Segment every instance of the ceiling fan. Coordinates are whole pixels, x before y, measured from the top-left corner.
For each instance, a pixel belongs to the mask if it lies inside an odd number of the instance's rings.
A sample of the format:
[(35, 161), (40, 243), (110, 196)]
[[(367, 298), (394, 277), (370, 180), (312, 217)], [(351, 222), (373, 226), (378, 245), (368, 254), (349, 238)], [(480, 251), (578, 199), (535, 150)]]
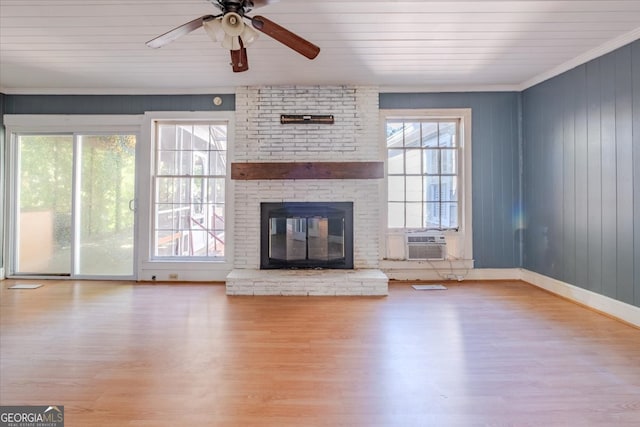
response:
[[(251, 17), (246, 14), (253, 9), (277, 2), (279, 0), (208, 0), (222, 11), (217, 15), (205, 15), (175, 28), (147, 42), (146, 45), (152, 48), (159, 48), (203, 26), (209, 36), (215, 41), (221, 41), (222, 46), (230, 50), (232, 68), (234, 72), (242, 72), (248, 70), (248, 64), (246, 47), (256, 39), (258, 35), (257, 30), (269, 36), (304, 56), (312, 60), (321, 52), (319, 47), (270, 20), (260, 15)], [(251, 27), (245, 23), (245, 19), (250, 21)]]

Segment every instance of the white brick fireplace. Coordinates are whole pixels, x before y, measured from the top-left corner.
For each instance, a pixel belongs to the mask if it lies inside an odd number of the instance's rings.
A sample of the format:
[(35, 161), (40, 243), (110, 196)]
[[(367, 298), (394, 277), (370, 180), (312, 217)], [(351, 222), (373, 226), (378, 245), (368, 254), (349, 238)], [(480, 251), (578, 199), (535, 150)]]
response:
[[(388, 278), (379, 270), (383, 179), (281, 179), (233, 180), (234, 203), (232, 213), (234, 220), (234, 269), (227, 277), (226, 288), (229, 295), (387, 295)], [(377, 88), (356, 86), (292, 86), (288, 87), (240, 87), (236, 93), (236, 126), (233, 158), (235, 163), (266, 162), (375, 162), (383, 159), (379, 142), (378, 93)], [(354, 270), (260, 270), (260, 202), (353, 202), (354, 231)], [(280, 114), (334, 115), (335, 124), (280, 124)]]

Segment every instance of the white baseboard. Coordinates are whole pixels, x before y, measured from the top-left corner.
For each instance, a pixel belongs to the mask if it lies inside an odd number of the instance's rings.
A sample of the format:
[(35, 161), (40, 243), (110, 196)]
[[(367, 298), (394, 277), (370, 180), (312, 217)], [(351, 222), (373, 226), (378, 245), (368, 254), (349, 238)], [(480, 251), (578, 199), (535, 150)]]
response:
[(520, 269), (516, 268), (499, 268), (495, 269), (488, 268), (484, 269), (474, 269), (470, 270), (468, 276), (467, 274), (466, 280), (520, 280), (521, 274)]
[(145, 271), (140, 275), (138, 276), (137, 281), (151, 282), (155, 281), (162, 282), (201, 282), (205, 283), (214, 282), (225, 282), (228, 272), (224, 271), (212, 271), (208, 272), (204, 271), (194, 271), (182, 270), (178, 271), (157, 269), (155, 270)]
[(640, 327), (640, 308), (576, 286), (524, 269), (520, 269), (521, 280), (578, 303), (621, 320), (635, 326)]
[(4, 280), (5, 278), (4, 268), (0, 268), (0, 280)]
[(421, 269), (401, 268), (382, 268), (383, 272), (392, 280), (420, 280), (429, 281), (448, 280), (457, 281), (459, 276), (461, 281), (470, 280), (520, 280), (521, 273), (519, 269), (515, 268), (503, 269), (476, 269), (472, 268), (468, 269), (461, 268), (445, 269), (437, 270), (425, 268)]
[(143, 262), (138, 272), (137, 277), (137, 281), (150, 281), (169, 282), (173, 281), (182, 282), (224, 282), (227, 276), (232, 269), (228, 264), (222, 262), (218, 263), (214, 262), (188, 263), (166, 262)]

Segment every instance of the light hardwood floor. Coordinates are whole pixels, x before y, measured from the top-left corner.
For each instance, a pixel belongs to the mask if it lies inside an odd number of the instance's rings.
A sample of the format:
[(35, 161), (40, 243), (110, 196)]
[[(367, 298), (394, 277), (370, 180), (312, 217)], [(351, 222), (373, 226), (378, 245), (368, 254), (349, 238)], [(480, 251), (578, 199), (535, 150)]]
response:
[(15, 281), (1, 281), (0, 302), (0, 404), (65, 405), (66, 426), (545, 426), (640, 426), (640, 330), (574, 304), (521, 282), (448, 283), (448, 291), (417, 291), (403, 283), (391, 284), (389, 297), (226, 297), (223, 285), (145, 285), (122, 282), (37, 281), (45, 286), (36, 290), (7, 290)]

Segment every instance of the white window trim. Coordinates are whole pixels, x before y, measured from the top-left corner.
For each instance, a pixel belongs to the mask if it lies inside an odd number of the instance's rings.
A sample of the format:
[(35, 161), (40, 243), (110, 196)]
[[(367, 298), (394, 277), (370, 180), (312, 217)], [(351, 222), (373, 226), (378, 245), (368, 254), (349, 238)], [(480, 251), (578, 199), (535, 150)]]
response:
[[(6, 218), (5, 210), (7, 209), (6, 197), (7, 193), (5, 185), (5, 177), (6, 173), (0, 173), (0, 281), (5, 279), (5, 243), (7, 239), (5, 238), (6, 230), (5, 218)], [(5, 161), (5, 153), (7, 142), (10, 138), (10, 134), (5, 134), (1, 128), (0, 131), (0, 165), (3, 169), (3, 171), (7, 171), (9, 165)]]
[[(380, 141), (385, 154), (385, 177), (387, 176), (386, 145), (386, 121), (392, 119), (460, 119), (460, 143), (462, 150), (460, 169), (460, 177), (463, 184), (460, 193), (460, 199), (463, 203), (458, 231), (449, 230), (444, 233), (447, 238), (461, 239), (457, 254), (454, 254), (456, 260), (460, 261), (460, 268), (467, 268), (472, 265), (473, 255), (472, 202), (472, 109), (467, 108), (463, 109), (402, 109), (380, 110), (381, 136)], [(388, 211), (387, 207), (388, 189), (386, 183), (383, 187), (383, 196), (382, 219), (383, 223), (381, 240), (382, 244), (382, 252), (386, 257), (387, 249), (387, 236), (395, 234), (405, 234), (405, 229), (388, 229)], [(388, 265), (404, 266), (408, 268), (419, 264), (423, 268), (437, 268), (440, 264), (450, 266), (451, 260), (440, 262), (407, 261), (393, 262), (383, 262), (383, 266)]]
[[(228, 272), (232, 270), (234, 248), (233, 235), (234, 225), (232, 212), (233, 190), (233, 184), (230, 175), (230, 166), (234, 159), (233, 143), (235, 135), (234, 111), (210, 111), (200, 112), (165, 111), (145, 113), (142, 125), (140, 148), (141, 146), (140, 183), (139, 209), (143, 213), (139, 219), (139, 251), (138, 255), (140, 260), (138, 275), (139, 280), (154, 281), (176, 280), (169, 274), (177, 274), (180, 281), (217, 281), (224, 280)], [(153, 196), (152, 179), (155, 172), (155, 123), (159, 121), (224, 121), (228, 123), (227, 137), (228, 141), (227, 150), (227, 176), (225, 182), (225, 233), (227, 237), (225, 241), (225, 254), (224, 259), (188, 260), (153, 259), (152, 234), (153, 221), (152, 214), (152, 206)]]
[(6, 129), (6, 137), (7, 142), (13, 133), (34, 132), (38, 133), (45, 132), (68, 133), (97, 132), (111, 132), (113, 131), (138, 133), (143, 119), (143, 115), (27, 115), (4, 115), (4, 122)]
[[(152, 173), (151, 194), (156, 196), (158, 178), (164, 178), (168, 175), (163, 174), (158, 171), (159, 151), (156, 139), (158, 136), (158, 126), (164, 124), (179, 125), (188, 124), (186, 125), (203, 124), (207, 125), (218, 124), (224, 124), (227, 128), (228, 135), (228, 122), (225, 120), (189, 120), (183, 119), (178, 121), (168, 120), (153, 120), (154, 132), (154, 144), (152, 164)], [(151, 218), (151, 223), (152, 227), (151, 234), (151, 251), (150, 258), (152, 261), (179, 262), (192, 262), (196, 261), (215, 262), (225, 261), (225, 257), (215, 256), (200, 256), (192, 255), (188, 256), (180, 255), (154, 255), (157, 249), (155, 246), (157, 243), (155, 235), (157, 231), (157, 215), (154, 198), (152, 196), (151, 207), (152, 205)], [(224, 177), (221, 175), (203, 175), (175, 174), (174, 176), (178, 175), (182, 178), (187, 178), (218, 179)], [(226, 234), (226, 225), (227, 221), (226, 216), (227, 212), (226, 207), (226, 191), (224, 204), (225, 206), (225, 236)], [(225, 190), (228, 184), (226, 179), (230, 170), (225, 170)], [(194, 151), (194, 155), (198, 152)]]

